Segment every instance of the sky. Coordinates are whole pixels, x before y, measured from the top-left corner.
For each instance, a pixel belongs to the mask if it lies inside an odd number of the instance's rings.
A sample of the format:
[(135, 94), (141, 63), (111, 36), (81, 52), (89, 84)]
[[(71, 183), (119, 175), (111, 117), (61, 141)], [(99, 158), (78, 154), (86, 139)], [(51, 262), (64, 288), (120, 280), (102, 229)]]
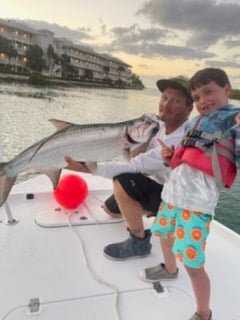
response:
[(53, 31), (57, 37), (65, 37), (71, 39), (74, 43), (86, 45), (98, 52), (109, 54), (122, 60), (132, 66), (132, 72), (138, 75), (146, 87), (154, 87), (157, 80), (161, 78), (167, 78), (181, 75), (190, 78), (197, 70), (207, 67), (218, 67), (224, 69), (227, 73), (234, 89), (240, 89), (240, 0), (234, 0), (89, 0), (43, 0), (39, 1), (27, 0), (2, 0), (0, 18), (18, 20), (38, 29), (44, 28)]

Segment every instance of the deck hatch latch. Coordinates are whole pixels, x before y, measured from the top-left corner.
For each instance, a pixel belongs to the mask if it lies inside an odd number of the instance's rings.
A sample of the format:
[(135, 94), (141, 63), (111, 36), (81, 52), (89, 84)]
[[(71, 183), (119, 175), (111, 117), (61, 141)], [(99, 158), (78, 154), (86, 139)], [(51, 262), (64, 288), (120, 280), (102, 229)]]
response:
[(160, 282), (154, 282), (153, 285), (153, 287), (157, 293), (163, 293), (164, 291), (164, 289)]
[(31, 298), (29, 303), (28, 306), (29, 310), (28, 311), (29, 314), (35, 314), (40, 312), (40, 302), (39, 298)]

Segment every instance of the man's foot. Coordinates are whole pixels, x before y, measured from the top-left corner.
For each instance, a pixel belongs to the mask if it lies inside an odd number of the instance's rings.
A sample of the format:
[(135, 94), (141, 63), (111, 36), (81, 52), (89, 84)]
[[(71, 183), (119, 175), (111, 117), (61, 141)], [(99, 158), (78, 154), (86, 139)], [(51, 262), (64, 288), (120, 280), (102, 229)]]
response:
[(160, 264), (154, 267), (147, 268), (141, 271), (140, 270), (139, 276), (143, 281), (152, 283), (157, 282), (164, 280), (173, 280), (177, 278), (178, 274), (178, 268), (176, 272), (172, 273), (170, 273), (166, 271), (163, 263)]
[(150, 254), (152, 245), (151, 245), (150, 241), (151, 235), (150, 230), (145, 230), (145, 235), (144, 239), (135, 237), (134, 235), (130, 233), (130, 235), (128, 239), (122, 242), (118, 243), (111, 244), (105, 247), (104, 250), (104, 254), (109, 258), (118, 260), (122, 260), (130, 258), (138, 258), (143, 257), (149, 254)]

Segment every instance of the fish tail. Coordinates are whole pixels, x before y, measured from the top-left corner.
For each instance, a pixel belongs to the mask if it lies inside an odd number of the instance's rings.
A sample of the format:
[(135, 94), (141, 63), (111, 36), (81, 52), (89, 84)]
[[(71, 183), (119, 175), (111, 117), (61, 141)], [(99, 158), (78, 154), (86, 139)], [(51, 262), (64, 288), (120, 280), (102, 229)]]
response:
[(8, 177), (5, 172), (4, 169), (5, 163), (0, 163), (0, 208), (6, 200), (10, 192), (12, 187), (14, 184), (17, 177), (16, 176), (12, 177)]

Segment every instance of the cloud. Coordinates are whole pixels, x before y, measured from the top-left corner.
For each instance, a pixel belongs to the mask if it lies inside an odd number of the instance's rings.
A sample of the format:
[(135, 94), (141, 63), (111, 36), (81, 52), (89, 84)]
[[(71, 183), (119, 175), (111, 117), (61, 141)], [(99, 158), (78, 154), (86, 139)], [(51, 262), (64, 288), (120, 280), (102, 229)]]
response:
[(230, 36), (233, 37), (238, 37), (240, 28), (240, 4), (236, 3), (223, 2), (219, 2), (212, 0), (181, 0), (151, 0), (144, 3), (137, 13), (144, 16), (150, 20), (153, 24), (173, 30), (177, 30), (185, 32), (189, 34), (189, 39), (186, 44), (190, 46), (192, 45), (205, 49), (214, 44), (219, 40)]
[[(210, 59), (225, 54), (231, 60), (231, 51), (224, 50), (224, 46), (231, 49), (238, 46), (237, 45), (240, 40), (239, 32), (240, 28), (240, 3), (220, 2), (213, 0), (150, 0), (143, 3), (139, 10), (137, 11), (137, 15), (142, 15), (149, 20), (152, 26), (148, 28), (141, 28), (137, 23), (127, 27), (116, 27), (111, 29), (111, 41), (101, 47), (111, 53), (124, 52), (137, 55), (144, 57), (157, 58), (162, 57), (170, 59), (180, 58), (189, 60)], [(220, 44), (223, 49), (216, 50), (215, 46)]]
[[(108, 53), (117, 57), (120, 52), (141, 57), (153, 59), (181, 59), (190, 61), (194, 64), (201, 63), (232, 68), (239, 68), (239, 62), (240, 57), (237, 51), (240, 43), (240, 37), (239, 33), (240, 27), (240, 3), (227, 0), (149, 0), (142, 3), (136, 14), (138, 23), (134, 23), (124, 26), (117, 26), (110, 29), (102, 18), (98, 18), (99, 33), (95, 34), (90, 28), (85, 28), (71, 29), (67, 27), (42, 21), (26, 20), (27, 23), (36, 28), (43, 28), (53, 31), (57, 37), (65, 37), (70, 39), (75, 43), (80, 43), (91, 47), (98, 52)], [(139, 16), (140, 15), (147, 19), (149, 23), (148, 27), (140, 25)]]
[(197, 50), (188, 46), (182, 45), (168, 44), (170, 38), (176, 43), (178, 37), (180, 43), (181, 40), (177, 33), (163, 28), (157, 28), (159, 27), (144, 29), (139, 27), (137, 23), (128, 27), (118, 27), (111, 29), (111, 42), (98, 47), (99, 50), (103, 49), (110, 53), (111, 52), (123, 52), (134, 55), (138, 55), (144, 57), (153, 58), (157, 58), (164, 57), (170, 59), (182, 58), (185, 59), (204, 59), (208, 58), (215, 57), (215, 54), (204, 50)]
[(156, 28), (143, 29), (141, 28), (136, 24), (135, 24), (128, 27), (118, 27), (111, 29), (112, 37), (119, 40), (119, 42), (128, 44), (134, 42), (134, 43), (138, 43), (144, 41), (148, 41), (150, 42), (155, 41), (159, 41), (162, 37), (163, 39), (166, 37), (166, 33), (164, 29)]
[(229, 40), (228, 42), (228, 40), (224, 42), (225, 46), (228, 48), (239, 48), (240, 46), (240, 39), (238, 40)]
[(19, 21), (23, 22), (27, 25), (30, 26), (35, 29), (46, 29), (51, 31), (54, 32), (55, 36), (61, 38), (66, 38), (70, 39), (75, 43), (92, 39), (91, 31), (92, 30), (88, 28), (84, 28), (72, 29), (66, 26), (62, 26), (57, 24), (39, 20), (33, 20), (29, 19), (27, 20)]
[(235, 62), (237, 61), (232, 61), (226, 60), (228, 61), (220, 60), (206, 60), (205, 63), (207, 66), (223, 68), (223, 69), (226, 68), (230, 68), (239, 69), (240, 67), (240, 63)]

